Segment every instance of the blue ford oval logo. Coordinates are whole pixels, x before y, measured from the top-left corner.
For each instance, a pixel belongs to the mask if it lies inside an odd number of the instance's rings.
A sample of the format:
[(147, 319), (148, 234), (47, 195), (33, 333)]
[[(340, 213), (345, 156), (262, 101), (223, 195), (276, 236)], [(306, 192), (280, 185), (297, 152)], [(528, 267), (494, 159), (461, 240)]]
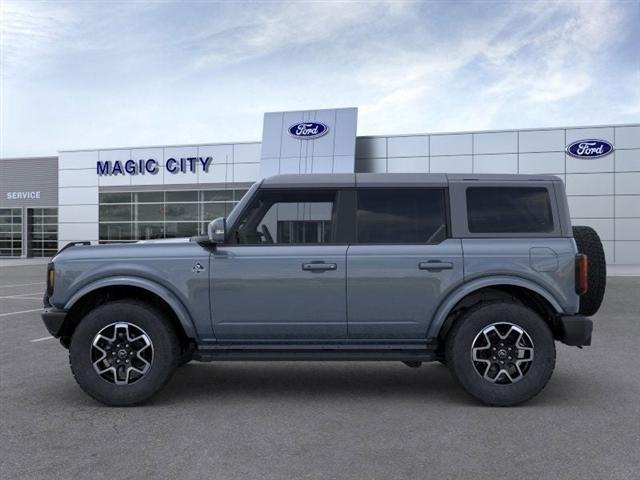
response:
[(323, 123), (315, 122), (302, 122), (293, 125), (289, 127), (288, 131), (291, 136), (302, 139), (312, 139), (320, 137), (324, 135), (329, 132), (329, 127)]
[(579, 140), (568, 145), (566, 149), (567, 153), (572, 156), (577, 158), (594, 159), (606, 156), (614, 150), (613, 145), (607, 141), (596, 139), (586, 139), (584, 140)]

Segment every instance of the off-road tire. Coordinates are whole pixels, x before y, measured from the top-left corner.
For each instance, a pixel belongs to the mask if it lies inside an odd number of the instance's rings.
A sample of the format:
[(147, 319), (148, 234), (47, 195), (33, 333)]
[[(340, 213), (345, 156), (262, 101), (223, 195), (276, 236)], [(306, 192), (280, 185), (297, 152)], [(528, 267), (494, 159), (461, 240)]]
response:
[[(484, 303), (474, 306), (457, 320), (447, 336), (445, 346), (445, 357), (447, 365), (454, 377), (468, 393), (486, 405), (497, 406), (513, 406), (528, 401), (540, 392), (547, 385), (555, 366), (556, 351), (552, 333), (545, 321), (534, 311), (520, 304), (497, 301)], [(533, 359), (527, 371), (517, 383), (502, 384), (492, 383), (484, 378), (477, 372), (472, 359), (472, 345), (478, 334), (487, 327), (500, 322), (508, 322), (524, 330), (533, 342)]]
[[(79, 323), (72, 336), (69, 351), (70, 366), (75, 379), (81, 388), (94, 399), (111, 406), (130, 406), (143, 403), (163, 387), (171, 379), (180, 358), (180, 345), (174, 329), (167, 317), (159, 310), (143, 302), (131, 300), (122, 300), (104, 304), (89, 312)], [(114, 322), (126, 322), (142, 329), (151, 340), (153, 349), (153, 361), (144, 376), (134, 383), (119, 385), (110, 382), (102, 377), (94, 370), (90, 353), (93, 340), (101, 330)]]
[(573, 234), (579, 253), (587, 255), (588, 273), (588, 289), (586, 293), (580, 297), (580, 304), (579, 313), (585, 316), (592, 316), (598, 311), (603, 300), (606, 286), (606, 261), (603, 246), (597, 233), (593, 228), (586, 226), (573, 226)]

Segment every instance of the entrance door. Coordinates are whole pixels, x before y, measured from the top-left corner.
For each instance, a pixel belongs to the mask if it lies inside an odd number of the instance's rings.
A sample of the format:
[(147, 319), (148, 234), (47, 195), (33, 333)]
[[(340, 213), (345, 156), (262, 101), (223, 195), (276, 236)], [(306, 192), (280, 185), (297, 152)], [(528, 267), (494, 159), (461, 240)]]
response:
[(338, 339), (347, 337), (346, 314), (346, 258), (347, 244), (338, 244), (339, 236), (336, 230), (338, 210), (335, 190), (297, 191), (265, 191), (259, 193), (232, 231), (228, 232), (229, 244), (218, 246), (212, 255), (211, 272), (211, 304), (214, 332), (217, 339), (238, 340), (290, 339), (307, 340)]
[(27, 212), (27, 256), (32, 257), (52, 257), (57, 253), (58, 227), (58, 208), (29, 208)]
[(2, 208), (0, 211), (0, 257), (18, 257), (22, 255), (22, 208)]

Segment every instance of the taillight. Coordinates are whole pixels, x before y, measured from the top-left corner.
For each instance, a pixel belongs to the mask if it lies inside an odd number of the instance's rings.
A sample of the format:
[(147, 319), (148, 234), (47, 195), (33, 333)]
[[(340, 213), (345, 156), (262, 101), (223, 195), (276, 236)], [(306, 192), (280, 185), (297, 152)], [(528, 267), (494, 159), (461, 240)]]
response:
[(581, 254), (577, 254), (575, 260), (575, 290), (578, 295), (584, 295), (588, 290), (588, 259), (587, 255)]

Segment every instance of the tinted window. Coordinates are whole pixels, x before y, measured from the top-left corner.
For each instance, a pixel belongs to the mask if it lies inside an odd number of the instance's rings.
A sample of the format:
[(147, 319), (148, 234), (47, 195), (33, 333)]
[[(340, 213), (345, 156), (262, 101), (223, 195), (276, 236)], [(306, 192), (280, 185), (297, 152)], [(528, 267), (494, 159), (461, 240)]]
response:
[(359, 243), (438, 243), (446, 237), (446, 220), (444, 190), (440, 189), (366, 189), (358, 191), (357, 196), (358, 205), (357, 216), (357, 238)]
[(335, 191), (324, 192), (264, 192), (257, 198), (241, 220), (236, 235), (236, 242), (242, 244), (315, 244), (332, 242)]
[(552, 232), (554, 228), (553, 219), (549, 195), (546, 188), (538, 187), (472, 187), (467, 189), (467, 200), (468, 222), (469, 231), (473, 233), (531, 233)]

